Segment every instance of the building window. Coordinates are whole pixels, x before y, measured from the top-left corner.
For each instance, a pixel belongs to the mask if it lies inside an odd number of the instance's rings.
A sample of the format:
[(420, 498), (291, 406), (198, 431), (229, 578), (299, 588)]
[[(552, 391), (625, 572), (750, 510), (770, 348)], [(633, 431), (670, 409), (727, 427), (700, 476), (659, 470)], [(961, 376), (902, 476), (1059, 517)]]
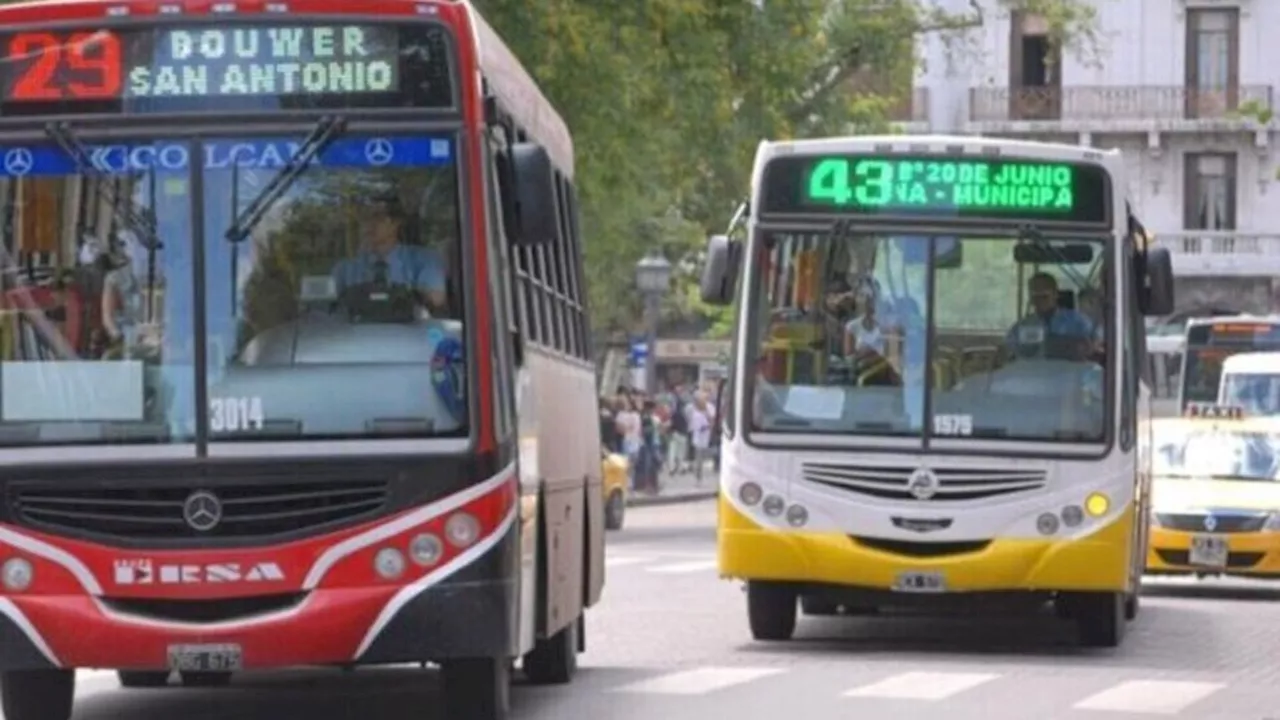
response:
[(1010, 30), (1010, 115), (1012, 119), (1027, 120), (1052, 120), (1061, 118), (1062, 98), (1060, 70), (1062, 60), (1060, 47), (1050, 41), (1048, 21), (1039, 16), (1015, 11), (1012, 16)]
[(1234, 154), (1217, 154), (1199, 153), (1186, 155), (1185, 176), (1184, 228), (1194, 230), (1225, 231), (1236, 229), (1236, 158)]
[(1236, 108), (1239, 100), (1239, 9), (1225, 9), (1192, 9), (1187, 12), (1186, 71), (1186, 110), (1188, 118), (1219, 117)]

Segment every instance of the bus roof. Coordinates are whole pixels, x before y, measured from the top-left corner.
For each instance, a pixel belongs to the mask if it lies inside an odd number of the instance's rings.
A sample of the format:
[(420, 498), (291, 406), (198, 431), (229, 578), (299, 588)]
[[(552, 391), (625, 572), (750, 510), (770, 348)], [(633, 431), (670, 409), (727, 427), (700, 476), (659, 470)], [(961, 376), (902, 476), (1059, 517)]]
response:
[(1252, 373), (1260, 373), (1269, 372), (1280, 373), (1280, 352), (1249, 352), (1229, 356), (1223, 362), (1223, 375), (1229, 372)]
[(1086, 146), (973, 136), (935, 135), (855, 135), (812, 139), (776, 141), (763, 140), (757, 148), (752, 187), (758, 186), (764, 165), (778, 156), (817, 154), (851, 154), (875, 152), (904, 152), (947, 155), (968, 154), (991, 156), (1003, 153), (1016, 157), (1027, 157), (1053, 161), (1096, 163), (1103, 166), (1113, 175), (1118, 175), (1123, 168), (1121, 151), (1113, 149), (1104, 149)]
[(198, 16), (224, 12), (221, 8), (230, 4), (236, 9), (227, 15), (241, 19), (259, 15), (266, 19), (279, 17), (277, 7), (286, 7), (291, 15), (346, 15), (369, 17), (421, 17), (434, 14), (456, 26), (469, 25), (482, 72), (503, 102), (504, 108), (536, 142), (544, 146), (563, 174), (572, 178), (574, 163), (574, 149), (569, 131), (562, 118), (503, 40), (467, 0), (370, 0), (356, 4), (338, 0), (287, 0), (277, 3), (260, 0), (177, 0), (170, 2), (151, 0), (34, 0), (0, 5), (0, 25), (37, 24), (45, 28), (51, 23), (92, 21), (101, 18), (117, 22), (125, 15), (143, 20), (163, 17), (167, 23), (173, 20), (175, 7), (181, 11), (177, 16)]

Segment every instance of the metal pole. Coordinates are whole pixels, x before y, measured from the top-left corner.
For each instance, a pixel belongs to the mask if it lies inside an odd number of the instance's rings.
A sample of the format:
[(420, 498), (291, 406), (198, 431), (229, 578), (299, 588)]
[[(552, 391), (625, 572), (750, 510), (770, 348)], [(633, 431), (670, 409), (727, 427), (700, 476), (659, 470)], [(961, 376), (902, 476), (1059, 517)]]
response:
[(646, 342), (647, 349), (645, 361), (645, 391), (651, 395), (656, 394), (657, 390), (656, 349), (658, 326), (660, 317), (661, 299), (661, 293), (647, 292), (644, 296), (647, 335)]

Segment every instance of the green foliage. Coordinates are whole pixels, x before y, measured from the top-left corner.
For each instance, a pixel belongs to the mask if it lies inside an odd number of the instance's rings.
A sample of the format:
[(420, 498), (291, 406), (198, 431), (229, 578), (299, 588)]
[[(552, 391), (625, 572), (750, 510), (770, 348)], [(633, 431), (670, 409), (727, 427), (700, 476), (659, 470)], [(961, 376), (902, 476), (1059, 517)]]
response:
[[(575, 139), (593, 327), (603, 332), (630, 328), (641, 315), (632, 287), (634, 262), (652, 247), (661, 247), (673, 262), (696, 255), (707, 232), (718, 232), (746, 193), (753, 155), (760, 140), (892, 131), (885, 114), (910, 91), (916, 66), (915, 40), (921, 33), (958, 31), (982, 24), (981, 13), (944, 15), (922, 0), (764, 0), (760, 7), (749, 0), (637, 0), (627, 3), (585, 0), (479, 0), (478, 7), (526, 65), (568, 122)], [(1088, 49), (1093, 41), (1093, 7), (1085, 0), (1003, 0), (1005, 5), (1042, 14), (1055, 38), (1074, 48)], [(668, 312), (701, 312), (725, 330), (726, 312), (703, 307), (689, 287), (693, 272), (676, 278), (683, 285), (669, 297)]]

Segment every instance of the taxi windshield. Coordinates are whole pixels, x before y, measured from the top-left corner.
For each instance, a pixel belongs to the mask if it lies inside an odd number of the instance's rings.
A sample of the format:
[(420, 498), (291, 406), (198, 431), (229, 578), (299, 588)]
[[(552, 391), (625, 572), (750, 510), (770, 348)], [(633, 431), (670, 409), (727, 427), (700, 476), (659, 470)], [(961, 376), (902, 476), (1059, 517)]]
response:
[(1156, 434), (1155, 474), (1160, 477), (1187, 478), (1212, 478), (1265, 481), (1276, 480), (1280, 472), (1280, 430), (1258, 429), (1220, 425), (1191, 426), (1179, 425), (1158, 430)]

